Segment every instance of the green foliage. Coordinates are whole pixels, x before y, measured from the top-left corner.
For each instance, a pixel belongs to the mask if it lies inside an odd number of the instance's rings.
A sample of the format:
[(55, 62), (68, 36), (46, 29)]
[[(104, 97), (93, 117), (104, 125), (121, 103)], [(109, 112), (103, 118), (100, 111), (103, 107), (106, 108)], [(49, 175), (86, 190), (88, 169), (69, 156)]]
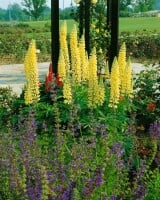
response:
[(22, 4), (24, 8), (24, 12), (28, 15), (32, 17), (36, 20), (38, 20), (38, 18), (39, 18), (41, 14), (44, 10), (46, 6), (46, 0), (23, 0), (22, 3)]
[[(159, 194), (158, 188), (159, 184), (159, 172), (157, 166), (151, 170), (150, 157), (140, 158), (137, 150), (139, 144), (134, 130), (135, 120), (130, 113), (132, 113), (132, 107), (131, 102), (128, 98), (121, 99), (116, 111), (108, 107), (109, 91), (108, 81), (105, 83), (106, 87), (106, 99), (103, 107), (100, 106), (94, 109), (89, 109), (87, 105), (86, 90), (85, 85), (74, 87), (74, 104), (70, 105), (66, 105), (63, 100), (62, 93), (62, 88), (57, 87), (53, 81), (50, 92), (45, 90), (45, 85), (41, 84), (40, 91), (41, 97), (40, 102), (32, 106), (25, 106), (23, 98), (23, 92), (20, 97), (14, 98), (10, 90), (4, 89), (2, 93), (1, 103), (7, 100), (9, 106), (12, 111), (3, 113), (3, 109), (0, 108), (1, 113), (4, 115), (8, 112), (7, 117), (2, 119), (5, 124), (13, 124), (8, 127), (1, 126), (0, 131), (0, 149), (1, 153), (0, 158), (3, 162), (0, 165), (0, 186), (0, 198), (12, 200), (16, 197), (17, 200), (23, 200), (34, 199), (35, 195), (42, 194), (46, 200), (59, 198), (65, 196), (66, 199), (89, 199), (93, 200), (109, 198), (125, 199), (148, 198), (157, 197)], [(152, 195), (155, 190), (155, 196)]]
[(137, 123), (139, 126), (142, 125), (144, 126), (145, 131), (148, 130), (150, 124), (152, 123), (159, 118), (160, 114), (160, 107), (159, 109), (160, 101), (160, 89), (159, 91), (160, 85), (160, 72), (159, 65), (149, 65), (151, 66), (146, 66), (145, 70), (144, 70), (141, 72), (140, 73), (135, 80), (134, 86), (135, 92), (134, 96), (133, 103), (135, 106), (137, 113)]
[(140, 59), (151, 59), (158, 60), (160, 51), (159, 46), (160, 45), (159, 34), (155, 32), (156, 33), (149, 33), (145, 30), (140, 32), (138, 31), (134, 33), (135, 34), (128, 32), (123, 32), (121, 35), (120, 40), (120, 44), (124, 42), (125, 42), (128, 50), (128, 54), (135, 58)]
[(7, 121), (11, 123), (12, 123), (12, 120), (11, 120), (13, 112), (14, 112), (14, 108), (13, 103), (17, 98), (16, 94), (13, 93), (11, 88), (0, 88), (0, 126), (1, 128), (5, 128), (7, 125)]

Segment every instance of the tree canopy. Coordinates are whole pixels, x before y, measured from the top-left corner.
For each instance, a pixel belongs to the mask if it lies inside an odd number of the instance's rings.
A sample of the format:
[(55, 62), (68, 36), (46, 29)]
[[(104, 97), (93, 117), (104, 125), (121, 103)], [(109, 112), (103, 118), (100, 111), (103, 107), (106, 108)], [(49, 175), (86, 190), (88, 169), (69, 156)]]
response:
[(46, 7), (46, 0), (24, 0), (22, 1), (22, 5), (24, 8), (24, 12), (28, 15), (32, 17), (36, 20), (38, 20), (38, 19)]

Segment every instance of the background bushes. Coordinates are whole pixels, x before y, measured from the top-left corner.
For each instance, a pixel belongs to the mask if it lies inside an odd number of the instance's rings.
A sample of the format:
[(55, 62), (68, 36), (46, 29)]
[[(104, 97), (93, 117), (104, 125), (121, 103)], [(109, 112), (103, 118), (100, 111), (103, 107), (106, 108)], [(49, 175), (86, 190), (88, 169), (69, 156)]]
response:
[[(38, 58), (39, 62), (50, 61), (51, 49), (51, 41), (50, 24), (46, 23), (42, 26), (32, 26), (26, 23), (19, 23), (14, 25), (4, 24), (0, 24), (0, 55), (1, 59), (0, 64), (17, 63), (22, 63), (24, 59), (24, 56), (28, 48), (28, 44), (30, 43), (31, 39), (35, 39), (37, 47), (40, 51), (40, 54), (38, 54)], [(121, 32), (119, 39), (120, 46), (124, 42), (125, 42), (128, 50), (128, 54), (134, 58), (140, 60), (147, 59), (151, 59), (158, 60), (160, 53), (160, 33), (153, 31), (141, 30), (143, 31), (125, 32)], [(71, 27), (69, 27), (70, 32)]]

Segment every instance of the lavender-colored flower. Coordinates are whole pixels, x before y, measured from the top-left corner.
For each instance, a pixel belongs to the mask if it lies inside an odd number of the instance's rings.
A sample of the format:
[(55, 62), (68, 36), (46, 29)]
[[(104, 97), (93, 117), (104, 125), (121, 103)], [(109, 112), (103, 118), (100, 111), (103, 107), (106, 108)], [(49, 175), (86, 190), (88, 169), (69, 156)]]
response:
[(110, 198), (110, 200), (116, 200), (116, 196), (114, 195), (113, 194)]
[(137, 200), (141, 200), (145, 197), (147, 190), (146, 192), (146, 188), (144, 184), (143, 183), (139, 183), (137, 186), (137, 187), (134, 191), (134, 198), (139, 199)]
[(122, 170), (120, 169), (123, 169), (124, 165), (124, 162), (122, 158), (124, 154), (125, 151), (124, 150), (122, 147), (122, 144), (117, 142), (113, 144), (111, 151), (112, 154), (116, 155), (117, 160), (116, 160), (118, 168), (118, 169)]
[(60, 198), (57, 199), (59, 200), (73, 200), (73, 190), (74, 186), (73, 182), (69, 182), (67, 189), (63, 192)]
[(160, 139), (160, 125), (158, 121), (156, 121), (150, 125), (149, 130), (150, 137), (154, 139)]
[(97, 134), (99, 134), (103, 136), (105, 138), (107, 138), (108, 137), (107, 132), (107, 125), (106, 124), (102, 124), (98, 123), (97, 126)]

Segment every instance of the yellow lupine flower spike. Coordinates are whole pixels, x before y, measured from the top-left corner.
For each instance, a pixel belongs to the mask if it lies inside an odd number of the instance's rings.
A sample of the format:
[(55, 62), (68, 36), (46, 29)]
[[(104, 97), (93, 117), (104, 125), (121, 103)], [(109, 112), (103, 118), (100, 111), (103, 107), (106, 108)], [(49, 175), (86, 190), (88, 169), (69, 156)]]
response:
[(88, 78), (88, 66), (86, 58), (85, 44), (84, 35), (83, 35), (80, 40), (79, 44), (79, 48), (81, 63), (81, 77), (82, 81), (86, 81)]
[(62, 80), (63, 82), (66, 76), (65, 59), (64, 61), (63, 51), (61, 49), (60, 52), (58, 63), (58, 74), (59, 76)]
[(124, 42), (120, 48), (118, 58), (119, 71), (120, 75), (120, 81), (121, 93), (124, 94), (125, 86), (125, 76), (124, 72), (125, 74), (126, 62), (126, 46)]
[(69, 104), (73, 103), (72, 102), (72, 94), (71, 85), (69, 81), (70, 80), (66, 80), (64, 83), (63, 87), (63, 91), (64, 103)]
[(75, 25), (70, 35), (70, 42), (71, 58), (71, 63), (72, 77), (74, 84), (79, 84), (81, 81), (81, 65), (80, 54), (78, 44), (77, 34), (77, 30), (76, 25)]
[(60, 48), (63, 53), (65, 64), (66, 72), (69, 73), (70, 67), (69, 55), (67, 41), (67, 28), (66, 21), (64, 21), (60, 28)]
[(97, 2), (97, 0), (91, 0), (91, 2), (92, 4), (96, 4)]
[(89, 68), (88, 66), (89, 70), (89, 80), (92, 81), (90, 80), (97, 81), (97, 60), (96, 51), (95, 47), (92, 51), (91, 56), (89, 58)]
[(25, 96), (25, 100), (26, 104), (30, 104), (34, 102), (38, 102), (39, 100), (39, 85), (38, 68), (37, 64), (36, 47), (35, 40), (32, 40), (29, 46), (29, 48), (26, 55), (24, 63), (24, 69), (26, 77), (26, 79), (27, 83), (25, 92), (26, 92)]
[(110, 102), (109, 106), (115, 108), (116, 108), (118, 103), (119, 103), (120, 93), (120, 81), (119, 66), (117, 60), (117, 58), (115, 57), (113, 62), (112, 67), (110, 79)]

